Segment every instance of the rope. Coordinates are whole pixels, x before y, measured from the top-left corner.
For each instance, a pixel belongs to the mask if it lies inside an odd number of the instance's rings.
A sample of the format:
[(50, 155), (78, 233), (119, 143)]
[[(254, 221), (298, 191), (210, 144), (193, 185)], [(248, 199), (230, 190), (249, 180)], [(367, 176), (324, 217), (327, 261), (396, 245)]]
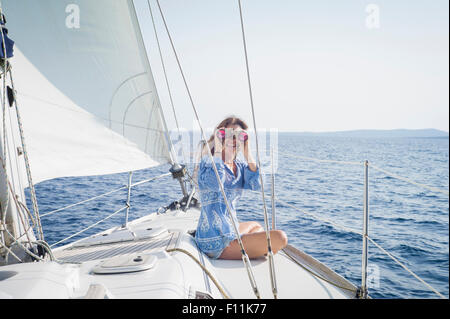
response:
[(214, 277), (207, 268), (203, 265), (201, 263), (198, 259), (189, 252), (186, 250), (179, 248), (175, 248), (166, 250), (168, 252), (181, 252), (187, 255), (193, 259), (202, 269), (208, 276), (213, 282), (217, 288), (224, 298), (225, 299), (230, 299), (230, 298)]
[(44, 240), (44, 237), (41, 223), (39, 215), (39, 211), (37, 201), (34, 184), (32, 180), (31, 170), (25, 140), (24, 132), (20, 114), (19, 109), (17, 103), (17, 96), (15, 92), (15, 88), (12, 73), (9, 69), (10, 80), (12, 88), (14, 98), (14, 102), (16, 113), (19, 130), (22, 145), (22, 149), (26, 170), (28, 182), (30, 190), (31, 198), (33, 209), (37, 223), (40, 240)]
[[(4, 23), (0, 25), (0, 31), (2, 39), (3, 55), (4, 55), (3, 62), (4, 71), (3, 76), (2, 97), (3, 95), (2, 104), (2, 111), (3, 117), (2, 121), (3, 127), (3, 145), (2, 154), (0, 157), (4, 172), (6, 181), (8, 179), (6, 167), (6, 159), (5, 161), (6, 155), (6, 75), (9, 64), (7, 56), (5, 40), (3, 32), (3, 29), (5, 22), (3, 18), (3, 13), (1, 1), (0, 2), (0, 18), (2, 23)], [(2, 222), (5, 226), (6, 222), (6, 216), (9, 203), (9, 195), (7, 194), (4, 205), (1, 205), (2, 213)], [(9, 185), (5, 182), (6, 193), (8, 193), (8, 189)]]
[[(0, 248), (6, 245), (5, 241), (5, 237), (3, 232), (3, 228), (7, 226), (2, 222), (4, 221), (0, 220), (0, 237), (1, 235), (0, 246), (1, 244)], [(3, 253), (1, 249), (0, 249), (0, 253)]]
[(5, 260), (7, 264), (9, 254), (13, 255), (14, 258), (20, 263), (24, 262), (9, 248), (4, 244), (1, 241), (0, 243), (0, 247), (4, 248), (7, 252), (5, 256)]
[[(29, 255), (37, 260), (43, 260), (43, 259), (32, 252), (26, 247), (22, 245), (22, 244), (19, 240), (23, 235), (18, 238), (15, 238), (5, 227), (5, 231), (12, 239), (13, 237), (14, 241), (10, 246), (11, 247), (15, 245), (17, 245), (21, 248)], [(7, 248), (7, 252), (8, 251), (6, 255), (5, 260), (7, 260), (10, 252), (11, 254), (12, 252), (12, 250), (8, 249), (5, 245), (4, 247)], [(22, 260), (20, 260), (20, 258), (15, 255), (13, 255), (17, 258), (22, 262)]]
[[(159, 0), (156, 0), (163, 22), (166, 31), (180, 71), (194, 114), (202, 135), (203, 140), (207, 141), (199, 116), (188, 85), (176, 50), (171, 36), (168, 27), (162, 10), (160, 5)], [(258, 299), (260, 299), (260, 295), (258, 290), (251, 266), (250, 261), (246, 252), (239, 234), (239, 231), (233, 218), (231, 218), (232, 223), (234, 230), (237, 235), (237, 240), (239, 244), (241, 251), (243, 261), (246, 267), (247, 273), (252, 287), (255, 294)], [(231, 209), (224, 190), (224, 187), (220, 181), (220, 177), (213, 156), (212, 156), (210, 147), (208, 143), (206, 143), (209, 159), (211, 160), (213, 169), (215, 173), (226, 207), (228, 214), (232, 217)]]
[(52, 251), (51, 248), (47, 242), (39, 240), (33, 243), (35, 243), (42, 246), (47, 252), (49, 255), (51, 260), (54, 261), (58, 261), (55, 256), (54, 256)]
[[(50, 247), (48, 245), (44, 240), (32, 241), (29, 235), (29, 231), (32, 227), (27, 220), (28, 228), (23, 218), (20, 208), (21, 208), (30, 215), (34, 225), (33, 217), (26, 206), (20, 202), (13, 192), (13, 191), (10, 183), (8, 179), (9, 189), (13, 198), (15, 202), (19, 218), (22, 223), (25, 233), (20, 235), (16, 238), (6, 229), (7, 234), (14, 240), (11, 244), (10, 247), (17, 245), (25, 251), (28, 255), (37, 260), (42, 260), (44, 259), (35, 254), (22, 244), (19, 240), (25, 235), (27, 237), (29, 245), (37, 244), (42, 246), (46, 249), (50, 256), (52, 260), (56, 260), (52, 252)], [(10, 252), (15, 258), (19, 258), (14, 254), (13, 255), (12, 250), (8, 249), (5, 258), (7, 262)]]
[[(2, 205), (2, 219), (1, 224), (4, 225), (2, 231), (5, 231), (11, 238), (15, 240), (10, 246), (17, 244), (29, 253), (32, 254), (27, 248), (21, 245), (18, 241), (23, 235), (19, 235), (17, 239), (9, 232), (6, 223), (6, 215), (10, 202), (8, 189), (10, 192), (16, 202), (16, 206), (19, 212), (18, 214), (28, 240), (30, 243), (29, 233), (28, 235), (29, 228), (27, 229), (20, 211), (18, 203), (9, 180), (6, 166), (7, 148), (7, 142), (8, 142), (6, 126), (6, 113), (7, 109), (6, 104), (6, 86), (7, 74), (9, 71), (11, 77), (11, 64), (10, 66), (8, 59), (6, 49), (5, 37), (3, 31), (5, 22), (3, 14), (1, 0), (0, 2), (0, 18), (2, 23), (0, 29), (2, 39), (3, 55), (3, 75), (2, 108), (3, 140), (3, 147), (1, 159), (4, 172), (6, 193), (5, 203)], [(2, 232), (2, 245), (7, 250), (6, 259), (7, 260), (10, 253), (17, 259), (18, 258), (6, 245), (4, 234)], [(14, 134), (12, 135), (13, 150), (16, 150)], [(12, 113), (8, 112), (10, 121), (12, 125), (11, 114)], [(15, 157), (16, 165), (18, 170), (18, 164), (17, 157)], [(14, 86), (11, 78), (12, 87), (14, 95)], [(11, 169), (12, 169), (11, 157), (9, 157)]]
[(258, 138), (255, 114), (251, 80), (249, 66), (247, 49), (243, 18), (241, 2), (242, 1), (238, 0), (240, 19), (244, 52), (245, 61), (247, 78), (250, 101), (251, 110), (254, 129), (255, 135), (256, 149), (258, 165), (260, 172), (259, 176), (261, 188), (261, 192), (264, 211), (264, 216), (265, 230), (267, 242), (268, 249), (269, 265), (269, 269), (273, 294), (275, 299), (277, 299), (277, 288), (275, 272), (274, 259), (272, 249), (268, 221), (267, 210), (264, 193), (264, 187), (262, 175), (262, 170), (260, 158)]
[[(7, 146), (6, 148), (15, 152), (19, 150), (18, 144), (16, 142), (16, 137), (13, 131), (13, 122), (11, 113), (11, 107), (6, 108), (8, 114), (9, 122), (9, 131), (6, 140)], [(6, 153), (4, 157), (8, 157), (10, 170), (12, 177), (15, 173), (19, 177), (20, 171), (19, 156), (6, 156)], [(16, 185), (16, 179), (8, 180), (9, 187), (15, 190), (23, 190), (24, 188), (22, 184), (22, 178), (18, 178), (17, 181), (18, 185)], [(12, 143), (12, 148), (10, 147)], [(13, 163), (14, 160), (14, 165)], [(12, 182), (12, 187), (11, 185)]]
[(444, 194), (448, 196), (449, 192), (438, 188), (419, 183), (404, 177), (398, 175), (394, 173), (387, 171), (372, 164), (370, 164), (370, 167), (385, 174), (395, 178), (406, 182), (412, 184), (429, 190), (433, 192), (436, 192)]
[[(17, 213), (21, 223), (24, 230), (24, 234), (20, 234), (16, 241), (20, 239), (23, 235), (27, 235), (26, 236), (30, 245), (32, 240), (30, 237), (29, 231), (32, 227), (29, 222), (25, 214), (25, 220), (27, 221), (24, 221), (24, 216), (22, 216), (21, 207), (23, 207), (24, 206), (20, 206), (16, 195), (14, 194), (13, 189), (11, 185), (9, 180), (8, 179), (9, 188), (11, 195), (13, 198), (16, 205)], [(28, 223), (28, 227), (27, 229), (27, 225)]]

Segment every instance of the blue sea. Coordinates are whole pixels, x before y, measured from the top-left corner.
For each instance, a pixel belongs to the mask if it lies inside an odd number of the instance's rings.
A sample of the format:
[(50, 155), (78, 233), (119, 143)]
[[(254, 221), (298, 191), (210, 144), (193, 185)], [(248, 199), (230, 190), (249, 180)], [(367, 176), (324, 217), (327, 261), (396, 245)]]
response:
[[(449, 189), (449, 138), (397, 138), (304, 136), (293, 133), (279, 133), (276, 157), (275, 193), (278, 198), (298, 209), (277, 202), (276, 208), (277, 228), (285, 231), (291, 244), (309, 254), (359, 287), (361, 282), (362, 236), (345, 229), (352, 229), (362, 234), (364, 160), (369, 160), (369, 237), (394, 256), (407, 267), (445, 296), (449, 298), (449, 195), (434, 192), (392, 177), (370, 168), (371, 164), (416, 182), (445, 190)], [(118, 188), (128, 183), (128, 173), (104, 176), (61, 178), (36, 184), (37, 198), (41, 215), (54, 210)], [(372, 298), (438, 298), (438, 296), (401, 267), (369, 241), (368, 277), (369, 293)], [(93, 201), (42, 218), (45, 239), (50, 245), (104, 218), (125, 205), (128, 190), (124, 189)], [(149, 214), (181, 197), (179, 184), (171, 176), (135, 187), (131, 195), (130, 221)], [(247, 192), (239, 202), (237, 214), (241, 221), (255, 220), (264, 223), (261, 194)], [(124, 223), (124, 213), (120, 213), (86, 232), (58, 245), (61, 245)], [(163, 165), (158, 167), (135, 172), (133, 176), (133, 183), (168, 172), (169, 166)], [(265, 178), (264, 182), (269, 218), (271, 217), (270, 190), (270, 170), (264, 167)], [(312, 161), (303, 157), (326, 160), (362, 162), (358, 165)], [(332, 223), (325, 222), (312, 217), (304, 212), (313, 214)]]

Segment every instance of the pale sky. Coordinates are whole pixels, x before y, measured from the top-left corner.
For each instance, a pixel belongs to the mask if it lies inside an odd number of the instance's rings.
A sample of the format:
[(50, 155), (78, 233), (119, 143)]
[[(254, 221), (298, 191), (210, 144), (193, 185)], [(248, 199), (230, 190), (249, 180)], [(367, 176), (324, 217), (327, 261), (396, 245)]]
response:
[[(373, 1), (347, 0), (276, 0), (242, 0), (245, 26), (255, 106), (255, 112), (258, 129), (276, 128), (280, 131), (336, 131), (362, 129), (414, 129), (433, 128), (449, 132), (449, 7), (448, 0), (393, 0)], [(228, 114), (235, 114), (252, 125), (251, 114), (237, 0), (160, 0), (204, 128), (215, 126)], [(187, 129), (193, 129), (194, 116), (162, 24), (155, 0), (150, 0), (153, 8), (175, 105), (181, 126)], [(152, 68), (169, 127), (175, 127), (146, 0), (134, 0), (138, 13)]]

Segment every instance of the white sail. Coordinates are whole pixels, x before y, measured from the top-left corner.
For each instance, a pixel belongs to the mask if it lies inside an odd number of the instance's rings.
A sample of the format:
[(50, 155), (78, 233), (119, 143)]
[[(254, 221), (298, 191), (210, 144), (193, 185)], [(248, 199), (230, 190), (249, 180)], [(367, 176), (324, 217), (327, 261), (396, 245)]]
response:
[(122, 172), (146, 168), (171, 161), (167, 143), (165, 123), (138, 23), (132, 0), (47, 0), (43, 1), (27, 0), (3, 0), (3, 10), (6, 16), (9, 35), (16, 43), (14, 56), (10, 61), (13, 68), (14, 84), (17, 91), (18, 104), (22, 119), (34, 183), (57, 177), (96, 175)]

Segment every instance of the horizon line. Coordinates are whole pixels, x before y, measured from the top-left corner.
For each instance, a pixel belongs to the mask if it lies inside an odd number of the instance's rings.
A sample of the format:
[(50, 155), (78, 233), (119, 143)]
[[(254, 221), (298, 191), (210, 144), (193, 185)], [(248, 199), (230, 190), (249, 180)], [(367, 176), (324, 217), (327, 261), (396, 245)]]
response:
[[(380, 132), (399, 131), (424, 131), (431, 130), (438, 131), (444, 133), (449, 134), (449, 131), (433, 128), (409, 129), (401, 128), (397, 128), (395, 129), (353, 129), (339, 130), (317, 131), (311, 131), (289, 130), (278, 130), (279, 132), (288, 133), (307, 133), (311, 134), (332, 133), (357, 132), (360, 131), (376, 131)], [(200, 129), (196, 128), (194, 129), (186, 130), (188, 131), (201, 131)], [(253, 131), (253, 129), (247, 129), (247, 131)], [(172, 129), (176, 130), (177, 128), (176, 127), (172, 128)], [(208, 129), (212, 129), (209, 126)]]

